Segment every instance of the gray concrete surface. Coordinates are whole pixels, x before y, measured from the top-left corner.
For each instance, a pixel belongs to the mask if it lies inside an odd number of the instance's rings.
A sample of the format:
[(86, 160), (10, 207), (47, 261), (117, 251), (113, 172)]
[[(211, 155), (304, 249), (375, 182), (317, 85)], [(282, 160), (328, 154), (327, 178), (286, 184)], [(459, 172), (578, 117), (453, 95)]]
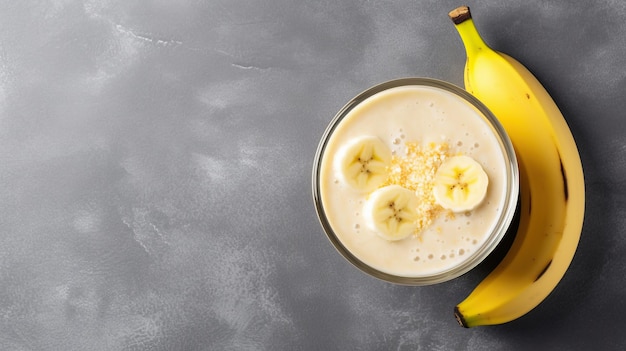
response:
[[(432, 1), (141, 0), (131, 1), (109, 0), (0, 0), (0, 350), (625, 350), (626, 186), (626, 6), (622, 0), (583, 2), (536, 0)], [(544, 303), (523, 318), (502, 326), (464, 330), (453, 320), (452, 309), (489, 270), (495, 259), (455, 281), (431, 287), (396, 286), (371, 278), (349, 265), (330, 245), (317, 221), (311, 197), (311, 168), (317, 142), (334, 113), (355, 94), (378, 82), (406, 76), (427, 76), (461, 85), (465, 53), (447, 12), (460, 4), (470, 4), (481, 32), (491, 45), (520, 59), (539, 77), (564, 112), (580, 148), (587, 178), (587, 215), (580, 247), (564, 280)]]

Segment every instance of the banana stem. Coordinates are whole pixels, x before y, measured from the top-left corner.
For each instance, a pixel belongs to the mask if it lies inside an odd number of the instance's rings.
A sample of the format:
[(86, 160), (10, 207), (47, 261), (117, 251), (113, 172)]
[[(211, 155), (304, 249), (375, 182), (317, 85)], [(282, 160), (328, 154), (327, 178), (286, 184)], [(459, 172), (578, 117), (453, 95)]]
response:
[(489, 46), (485, 43), (478, 32), (472, 19), (470, 10), (468, 6), (461, 6), (449, 12), (449, 18), (453, 21), (465, 47), (466, 51), (468, 57), (481, 51), (482, 50), (490, 50)]

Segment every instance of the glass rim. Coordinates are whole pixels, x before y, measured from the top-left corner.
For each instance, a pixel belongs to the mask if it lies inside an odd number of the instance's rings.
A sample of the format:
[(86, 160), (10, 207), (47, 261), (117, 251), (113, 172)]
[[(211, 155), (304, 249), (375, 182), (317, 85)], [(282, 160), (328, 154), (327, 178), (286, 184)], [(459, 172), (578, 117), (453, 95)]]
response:
[[(519, 170), (516, 155), (511, 141), (504, 128), (488, 108), (478, 99), (462, 88), (446, 81), (431, 78), (419, 77), (410, 77), (391, 80), (375, 85), (361, 92), (345, 104), (335, 115), (326, 128), (318, 145), (313, 163), (312, 180), (312, 193), (317, 216), (326, 236), (337, 251), (356, 268), (369, 275), (387, 282), (403, 285), (430, 285), (440, 283), (454, 279), (470, 271), (483, 261), (499, 244), (509, 228), (516, 212), (519, 193)], [(418, 276), (400, 276), (381, 271), (369, 265), (358, 258), (345, 247), (331, 226), (326, 216), (321, 199), (320, 176), (322, 158), (330, 137), (338, 125), (349, 112), (363, 101), (380, 92), (393, 88), (402, 86), (424, 86), (436, 88), (452, 93), (464, 100), (476, 108), (494, 131), (499, 142), (507, 166), (506, 173), (506, 186), (504, 206), (491, 233), (488, 238), (469, 258), (450, 268), (433, 274)]]

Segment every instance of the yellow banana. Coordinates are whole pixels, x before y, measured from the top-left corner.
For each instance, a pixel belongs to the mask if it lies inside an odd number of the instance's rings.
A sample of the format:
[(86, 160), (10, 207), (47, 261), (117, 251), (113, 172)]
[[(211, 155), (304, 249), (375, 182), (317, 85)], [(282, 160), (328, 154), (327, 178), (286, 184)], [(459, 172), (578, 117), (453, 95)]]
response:
[(520, 169), (520, 223), (513, 244), (502, 261), (472, 292), (469, 296), (455, 307), (455, 315), (460, 324), (465, 327), (506, 323), (526, 314), (543, 301), (554, 289), (565, 273), (572, 260), (579, 241), (583, 223), (585, 200), (585, 189), (582, 165), (576, 144), (567, 123), (553, 100), (541, 84), (526, 68), (513, 58), (490, 48), (483, 40), (477, 30), (468, 7), (462, 6), (449, 13), (466, 49), (467, 58), (464, 74), (465, 89), (483, 102), (494, 114), (506, 130), (514, 146)]

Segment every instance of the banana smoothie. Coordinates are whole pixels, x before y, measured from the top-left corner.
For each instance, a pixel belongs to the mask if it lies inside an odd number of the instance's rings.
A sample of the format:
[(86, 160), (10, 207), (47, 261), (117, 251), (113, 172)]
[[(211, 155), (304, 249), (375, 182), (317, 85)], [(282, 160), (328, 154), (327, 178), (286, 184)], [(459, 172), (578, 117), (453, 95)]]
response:
[(381, 91), (360, 102), (345, 115), (328, 136), (319, 164), (319, 198), (328, 224), (342, 246), (359, 261), (380, 272), (399, 277), (425, 277), (448, 272), (470, 260), (481, 250), (494, 231), (507, 205), (507, 161), (502, 144), (492, 126), (474, 106), (453, 93), (433, 86), (403, 85)]

